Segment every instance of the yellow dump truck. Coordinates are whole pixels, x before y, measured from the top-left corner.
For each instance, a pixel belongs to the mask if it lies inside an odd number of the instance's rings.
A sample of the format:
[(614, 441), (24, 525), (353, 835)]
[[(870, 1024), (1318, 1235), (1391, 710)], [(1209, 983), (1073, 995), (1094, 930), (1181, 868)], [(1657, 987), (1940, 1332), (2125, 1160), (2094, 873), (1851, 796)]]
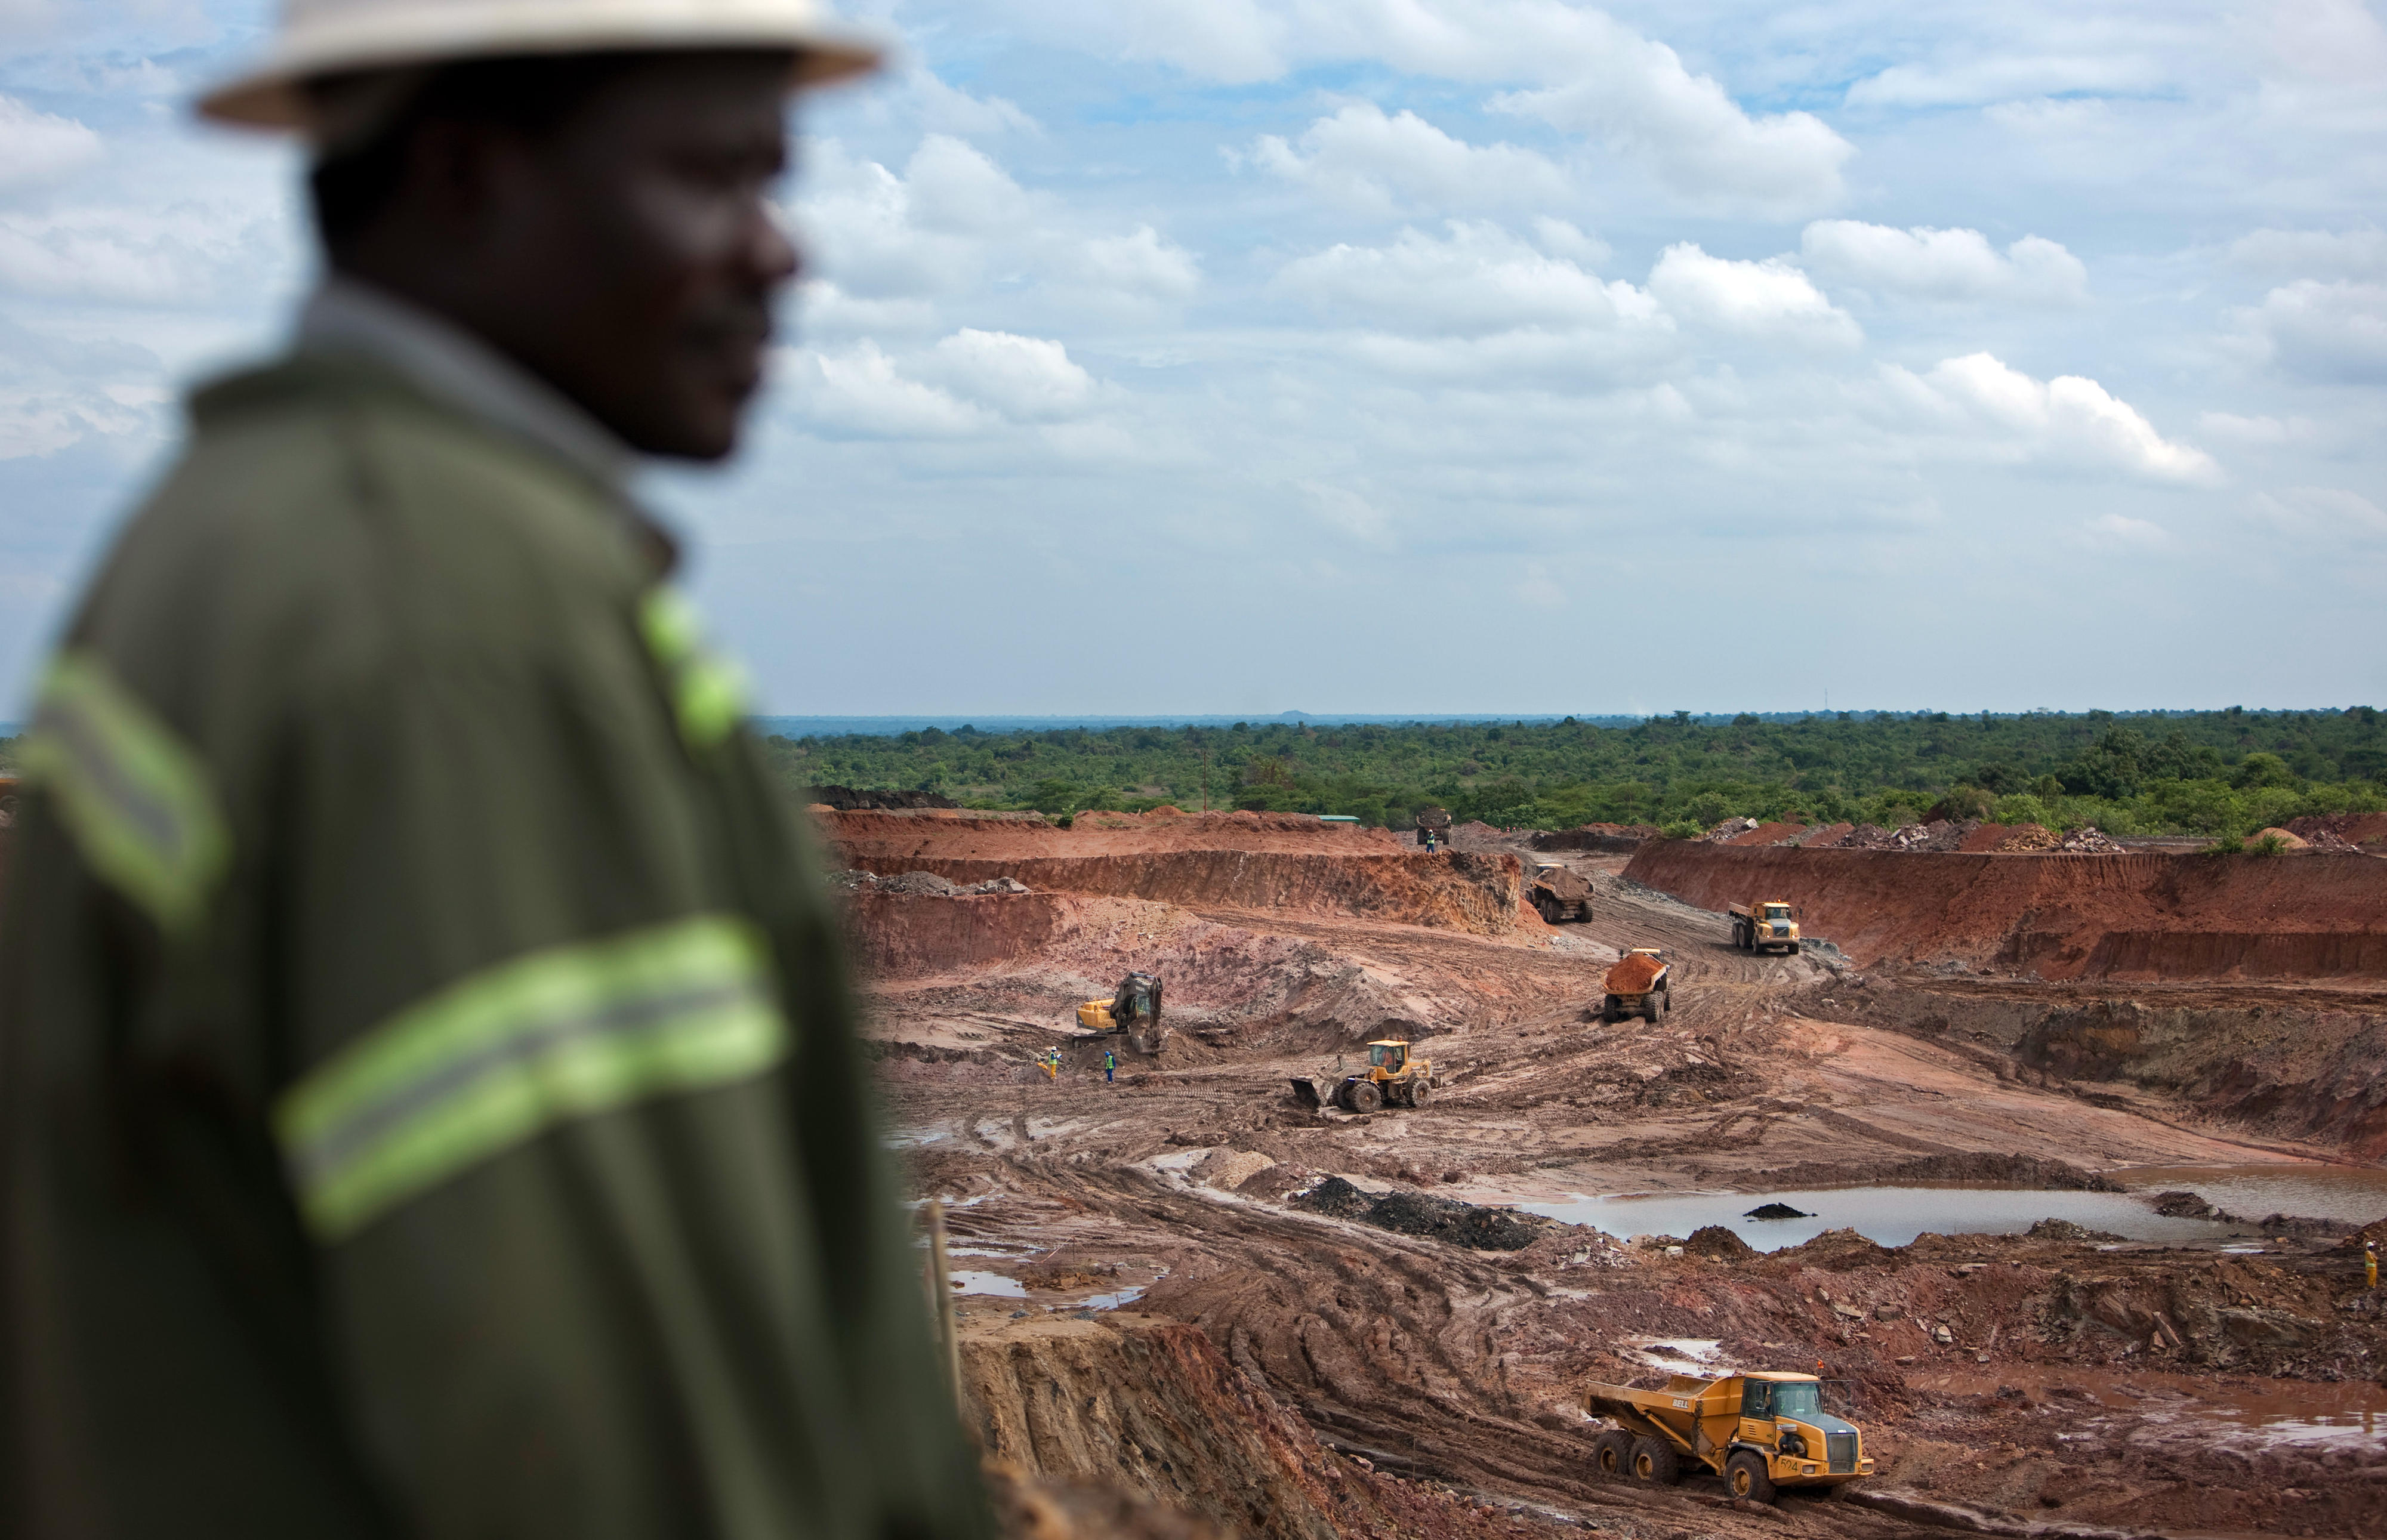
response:
[(1639, 947), (1628, 950), (1603, 978), (1604, 992), (1599, 1020), (1612, 1023), (1638, 1014), (1654, 1026), (1662, 1011), (1671, 1011), (1671, 965), (1659, 948)]
[(1433, 1085), (1432, 1062), (1409, 1056), (1409, 1042), (1400, 1040), (1383, 1040), (1368, 1043), (1368, 1065), (1361, 1072), (1340, 1079), (1295, 1077), (1291, 1079), (1296, 1099), (1312, 1109), (1334, 1105), (1353, 1114), (1371, 1114), (1387, 1104), (1421, 1107), (1427, 1105)]
[(1594, 1461), (1602, 1476), (1662, 1485), (1674, 1483), (1696, 1464), (1720, 1476), (1734, 1496), (1770, 1503), (1780, 1488), (1829, 1488), (1871, 1475), (1875, 1469), (1857, 1426), (1822, 1409), (1822, 1382), (1811, 1374), (1749, 1371), (1709, 1380), (1675, 1374), (1660, 1391), (1596, 1383), (1585, 1388), (1585, 1409), (1619, 1424), (1594, 1439)]
[(1727, 911), (1732, 922), (1734, 945), (1747, 951), (1761, 953), (1777, 949), (1791, 955), (1801, 952), (1800, 932), (1788, 902), (1774, 899), (1748, 904), (1732, 904)]
[(1593, 918), (1592, 885), (1574, 870), (1558, 863), (1538, 863), (1534, 865), (1527, 886), (1527, 897), (1546, 922), (1554, 925), (1569, 921), (1586, 922)]

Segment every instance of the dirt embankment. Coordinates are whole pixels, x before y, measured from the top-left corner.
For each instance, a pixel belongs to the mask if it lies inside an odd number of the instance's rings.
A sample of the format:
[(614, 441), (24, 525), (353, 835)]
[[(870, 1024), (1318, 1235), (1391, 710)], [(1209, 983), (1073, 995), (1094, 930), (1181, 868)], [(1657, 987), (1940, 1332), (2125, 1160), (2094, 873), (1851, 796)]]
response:
[(1387, 833), (1282, 814), (1109, 815), (1067, 829), (1019, 821), (903, 814), (830, 813), (816, 815), (841, 865), (887, 876), (922, 870), (965, 884), (1007, 876), (1035, 890), (1109, 895), (1216, 909), (1269, 910), (1349, 915), (1494, 935), (1511, 931), (1517, 923), (1522, 867), (1511, 854), (1422, 853)]
[[(1362, 1461), (1338, 1455), (1227, 1358), (1200, 1328), (1152, 1317), (1115, 1314), (1093, 1319), (1035, 1316), (964, 1325), (961, 1340), (965, 1400), (985, 1452), (999, 1466), (1024, 1472), (1078, 1521), (1067, 1526), (1013, 1521), (1013, 1532), (1038, 1540), (1061, 1533), (1089, 1537), (1173, 1533), (1212, 1540), (1338, 1540), (1342, 1536), (1400, 1535), (1424, 1540), (1459, 1540), (1489, 1533), (1483, 1506), (1426, 1483), (1390, 1479)], [(1519, 1512), (1503, 1514), (1498, 1533), (1522, 1536), (1556, 1535), (1562, 1528)], [(1114, 1493), (1138, 1512), (1115, 1516), (1088, 1511)], [(1184, 1514), (1196, 1523), (1169, 1532), (1156, 1520)]]
[(1807, 933), (1831, 939), (1859, 966), (1948, 961), (2060, 979), (2387, 978), (2387, 863), (2368, 856), (1992, 855), (1735, 846), (1663, 840), (1645, 847), (1626, 868), (1626, 877), (1711, 910), (1757, 898), (1785, 898), (1797, 906)]
[(2144, 1000), (2119, 996), (2053, 999), (2027, 985), (1951, 980), (1840, 989), (1835, 997), (1839, 1015), (1915, 1034), (1974, 1056), (1989, 1054), (2007, 1062), (2000, 1071), (2033, 1084), (2059, 1086), (2107, 1104), (2152, 1097), (2178, 1103), (2265, 1138), (2312, 1143), (2368, 1161), (2387, 1158), (2387, 1019), (2369, 1000), (2339, 1009), (2318, 991), (2305, 999), (2240, 999), (2228, 990), (2173, 991)]
[(1121, 975), (1136, 970), (1155, 973), (1166, 980), (1168, 1019), (1180, 1036), (1198, 1044), (1250, 1046), (1262, 1041), (1294, 1041), (1313, 1048), (1389, 1035), (1421, 1038), (1460, 1029), (1482, 1011), (1482, 1002), (1441, 978), (1354, 957), (1310, 940), (1255, 930), (1150, 902), (1058, 892), (949, 896), (863, 891), (848, 899), (845, 931), (860, 974), (884, 1008), (907, 1020), (903, 1035), (953, 1048), (990, 1041), (966, 1029), (949, 1041), (923, 1026), (954, 1008), (956, 990), (966, 994), (976, 1011), (1046, 1022), (1053, 1035), (1075, 1034), (1077, 1002), (1110, 995)]

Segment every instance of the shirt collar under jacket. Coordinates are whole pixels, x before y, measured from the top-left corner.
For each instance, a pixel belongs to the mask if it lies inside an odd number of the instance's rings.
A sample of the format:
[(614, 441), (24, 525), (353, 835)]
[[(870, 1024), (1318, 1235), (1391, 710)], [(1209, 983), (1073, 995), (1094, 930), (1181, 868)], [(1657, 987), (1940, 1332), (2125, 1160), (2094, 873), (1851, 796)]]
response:
[(418, 387), (551, 453), (619, 493), (638, 466), (636, 454), (578, 405), (462, 327), (378, 287), (347, 276), (328, 275), (299, 312), (295, 344), (299, 351), (363, 353), (398, 370)]

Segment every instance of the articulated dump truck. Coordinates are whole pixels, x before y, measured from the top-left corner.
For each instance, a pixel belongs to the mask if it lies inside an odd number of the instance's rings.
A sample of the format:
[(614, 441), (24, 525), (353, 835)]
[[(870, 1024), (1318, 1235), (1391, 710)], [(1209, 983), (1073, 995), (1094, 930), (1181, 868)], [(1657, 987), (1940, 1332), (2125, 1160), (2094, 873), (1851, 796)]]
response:
[(1593, 918), (1592, 886), (1584, 877), (1563, 865), (1553, 863), (1535, 863), (1527, 881), (1527, 897), (1546, 922), (1554, 925), (1569, 921), (1585, 922)]
[(1777, 948), (1789, 955), (1801, 952), (1800, 932), (1788, 902), (1774, 900), (1728, 906), (1735, 947), (1760, 953)]
[(1639, 1015), (1654, 1026), (1662, 1011), (1671, 1011), (1671, 966), (1660, 949), (1643, 947), (1629, 949), (1603, 977), (1604, 994), (1598, 1018), (1603, 1022), (1613, 1022)]
[(1585, 1388), (1585, 1409), (1620, 1424), (1594, 1439), (1594, 1461), (1602, 1476), (1660, 1485), (1673, 1484), (1696, 1464), (1720, 1476), (1734, 1496), (1770, 1503), (1780, 1488), (1826, 1489), (1873, 1474), (1874, 1461), (1864, 1454), (1858, 1427), (1821, 1409), (1821, 1380), (1807, 1374), (1749, 1371), (1710, 1380), (1675, 1375), (1662, 1390), (1642, 1390), (1597, 1382)]

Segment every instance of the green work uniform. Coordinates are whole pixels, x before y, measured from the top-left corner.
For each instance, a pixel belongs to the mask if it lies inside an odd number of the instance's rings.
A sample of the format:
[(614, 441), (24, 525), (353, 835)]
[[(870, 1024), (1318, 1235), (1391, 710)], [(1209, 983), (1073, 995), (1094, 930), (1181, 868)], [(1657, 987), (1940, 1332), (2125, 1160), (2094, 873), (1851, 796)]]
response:
[(40, 1536), (910, 1537), (982, 1536), (985, 1501), (931, 1342), (920, 1269), (875, 1120), (835, 937), (808, 848), (739, 724), (737, 691), (663, 588), (643, 522), (601, 481), (370, 360), (305, 357), (200, 391), (189, 451), (120, 538), (60, 646), (22, 754), (32, 789), (14, 839), (0, 972), (0, 1534)]

